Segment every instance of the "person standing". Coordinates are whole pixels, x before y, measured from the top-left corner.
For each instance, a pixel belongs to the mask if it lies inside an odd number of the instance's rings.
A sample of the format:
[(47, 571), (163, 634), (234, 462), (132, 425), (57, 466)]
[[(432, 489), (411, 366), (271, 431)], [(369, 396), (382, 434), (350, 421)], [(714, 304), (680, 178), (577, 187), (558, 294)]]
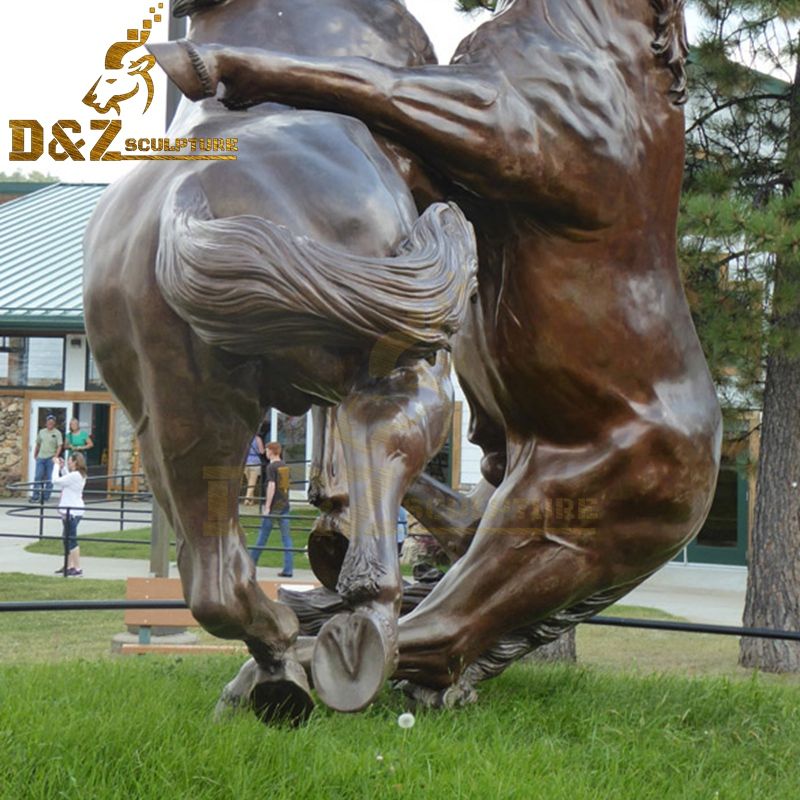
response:
[(244, 505), (253, 505), (256, 503), (255, 496), (255, 488), (261, 476), (262, 462), (262, 457), (265, 451), (264, 445), (260, 436), (256, 434), (251, 442), (246, 459), (244, 471), (247, 482), (247, 487)]
[[(83, 575), (80, 565), (80, 554), (77, 538), (77, 528), (85, 508), (83, 493), (87, 477), (85, 459), (81, 454), (77, 453), (68, 458), (66, 464), (63, 458), (53, 457), (54, 474), (53, 483), (62, 490), (58, 510), (63, 522), (63, 534), (67, 544), (68, 555), (66, 576), (79, 577)], [(56, 574), (63, 574), (65, 568), (61, 567)]]
[(66, 456), (67, 460), (73, 455), (79, 452), (83, 453), (85, 459), (85, 452), (93, 447), (93, 441), (89, 433), (80, 429), (80, 421), (76, 418), (72, 418), (69, 424), (69, 430), (65, 437)]
[(46, 426), (38, 431), (33, 454), (36, 463), (34, 479), (35, 485), (29, 502), (49, 501), (52, 490), (52, 484), (51, 480), (53, 468), (53, 459), (60, 456), (63, 446), (63, 438), (60, 430), (56, 429), (56, 417), (50, 413), (46, 418)]
[(397, 548), (398, 552), (398, 557), (401, 556), (403, 545), (408, 533), (408, 513), (404, 507), (400, 506), (398, 514), (396, 533)]
[(249, 553), (257, 566), (262, 550), (270, 536), (274, 520), (278, 519), (284, 551), (282, 571), (278, 573), (278, 577), (293, 577), (293, 543), (290, 531), (290, 522), (289, 518), (290, 508), (289, 500), (290, 470), (282, 459), (282, 445), (277, 442), (271, 442), (266, 445), (266, 453), (268, 460), (266, 471), (266, 496), (262, 511), (263, 516), (256, 546)]

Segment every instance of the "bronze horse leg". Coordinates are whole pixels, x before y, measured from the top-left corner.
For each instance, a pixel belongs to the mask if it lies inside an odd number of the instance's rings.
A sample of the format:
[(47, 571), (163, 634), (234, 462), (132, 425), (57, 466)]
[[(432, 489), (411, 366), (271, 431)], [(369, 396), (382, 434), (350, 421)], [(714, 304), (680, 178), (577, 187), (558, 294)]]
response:
[[(263, 373), (266, 368), (259, 359), (241, 359), (233, 365), (198, 340), (165, 304), (136, 252), (126, 255), (92, 246), (94, 237), (116, 233), (109, 241), (119, 243), (132, 214), (111, 200), (90, 229), (85, 290), (87, 326), (97, 361), (107, 384), (126, 409), (136, 429), (151, 489), (176, 532), (178, 561), (184, 594), (195, 618), (207, 630), (222, 638), (244, 640), (257, 663), (247, 668), (250, 683), (244, 696), (229, 689), (224, 697), (230, 705), (252, 705), (267, 719), (278, 709), (293, 718), (306, 717), (312, 706), (308, 684), (291, 651), (299, 626), (292, 610), (267, 598), (256, 582), (254, 567), (246, 549), (238, 519), (238, 493), (245, 450), (262, 415)], [(147, 249), (145, 226), (129, 233)]]
[(456, 560), (466, 553), (494, 492), (497, 488), (483, 478), (469, 493), (462, 493), (438, 482), (428, 474), (422, 474), (409, 489), (403, 501), (403, 505), (437, 541), (452, 560)]
[[(342, 402), (334, 416), (345, 468), (350, 518), (350, 543), (338, 577), (337, 590), (351, 611), (335, 615), (320, 631), (311, 664), (315, 688), (325, 703), (340, 711), (357, 711), (369, 704), (397, 665), (397, 621), (402, 593), (396, 543), (398, 509), (405, 492), (446, 439), (452, 410), (452, 387), (449, 380), (450, 358), (440, 352), (434, 366), (423, 360), (398, 368), (385, 377), (369, 381)], [(326, 486), (317, 488), (324, 497)]]
[[(238, 520), (238, 493), (240, 484), (243, 443), (250, 438), (262, 411), (243, 397), (249, 382), (255, 398), (258, 392), (246, 375), (231, 376), (228, 385), (240, 385), (239, 407), (222, 399), (226, 392), (204, 391), (166, 373), (159, 374), (158, 385), (150, 387), (153, 409), (168, 403), (169, 413), (160, 420), (158, 412), (150, 411), (150, 421), (140, 440), (149, 475), (158, 475), (178, 540), (178, 564), (186, 598), (195, 618), (210, 632), (222, 638), (243, 640), (256, 661), (245, 666), (235, 686), (228, 685), (222, 699), (227, 705), (252, 705), (260, 716), (270, 720), (276, 708), (286, 704), (285, 712), (292, 717), (304, 717), (313, 706), (303, 672), (295, 663), (290, 651), (298, 629), (294, 614), (280, 604), (270, 601), (259, 587)], [(245, 693), (237, 692), (244, 674), (249, 678)], [(166, 432), (172, 427), (181, 429), (177, 436)]]
[[(596, 452), (561, 449), (517, 437), (509, 438), (509, 473), (492, 497), (468, 551), (415, 610), (399, 621), (400, 660), (396, 676), (433, 689), (446, 690), (471, 674), (469, 666), (508, 635), (529, 630), (532, 650), (540, 633), (547, 639), (545, 627), (555, 625), (562, 631), (595, 613), (623, 595), (679, 551), (693, 535), (706, 498), (685, 502), (697, 475), (709, 470), (702, 454), (684, 471), (675, 470), (672, 451), (691, 444), (670, 428), (633, 426), (600, 459)], [(651, 478), (661, 470), (674, 473), (678, 500)]]
[[(245, 665), (236, 682), (224, 690), (223, 705), (251, 705), (267, 721), (283, 704), (289, 717), (304, 717), (313, 706), (303, 672), (295, 662), (290, 650), (298, 630), (294, 613), (267, 598), (256, 581), (254, 566), (246, 549), (238, 517), (238, 499), (244, 441), (250, 438), (263, 411), (252, 398), (259, 397), (253, 378), (256, 371), (251, 365), (226, 378), (225, 387), (239, 385), (239, 393), (226, 402), (226, 392), (198, 388), (197, 382), (185, 383), (180, 377), (163, 372), (150, 388), (150, 421), (140, 439), (149, 474), (159, 476), (178, 540), (178, 564), (186, 598), (194, 616), (206, 630), (222, 638), (244, 640), (255, 660)], [(214, 386), (212, 381), (204, 380), (198, 386)], [(240, 691), (244, 675), (247, 679), (244, 693)], [(173, 366), (182, 363), (174, 353)], [(161, 417), (157, 409), (170, 410)]]

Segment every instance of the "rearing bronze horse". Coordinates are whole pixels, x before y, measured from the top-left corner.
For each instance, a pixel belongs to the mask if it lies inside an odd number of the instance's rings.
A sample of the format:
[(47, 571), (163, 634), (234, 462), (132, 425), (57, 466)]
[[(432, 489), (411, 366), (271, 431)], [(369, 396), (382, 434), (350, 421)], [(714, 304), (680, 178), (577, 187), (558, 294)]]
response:
[[(400, 621), (400, 662), (396, 675), (422, 687), (416, 692), (437, 704), (471, 696), (471, 684), (614, 601), (668, 560), (697, 533), (709, 509), (719, 463), (722, 417), (680, 283), (676, 260), (676, 219), (682, 172), (685, 35), (682, 0), (507, 0), (498, 14), (463, 42), (450, 66), (420, 65), (405, 67), (363, 59), (300, 58), (282, 53), (207, 48), (201, 52), (214, 89), (223, 83), (222, 102), (235, 109), (266, 100), (349, 113), (426, 160), (449, 180), (447, 196), (457, 201), (478, 230), (479, 298), (454, 346), (455, 365), (471, 404), (473, 441), (483, 447), (483, 483), (468, 504), (429, 482), (418, 483), (409, 497), (417, 513), (462, 557), (417, 609)], [(188, 95), (203, 94), (190, 69), (174, 69)]]
[[(298, 416), (314, 405), (345, 404), (339, 423), (350, 427), (343, 446), (348, 465), (367, 465), (363, 486), (364, 500), (354, 506), (352, 552), (339, 584), (352, 612), (334, 621), (318, 650), (343, 668), (340, 639), (380, 655), (369, 673), (368, 700), (397, 663), (396, 620), (402, 591), (395, 544), (397, 511), (404, 492), (446, 438), (450, 407), (449, 360), (443, 351), (463, 321), (475, 284), (476, 261), (472, 228), (455, 206), (439, 203), (418, 214), (411, 188), (424, 192), (415, 159), (401, 147), (384, 142), (353, 117), (268, 105), (242, 113), (230, 113), (213, 100), (196, 106), (184, 102), (169, 133), (174, 137), (238, 137), (236, 162), (171, 161), (146, 163), (104, 193), (86, 236), (85, 303), (87, 330), (101, 374), (135, 424), (149, 481), (176, 532), (178, 561), (185, 597), (197, 621), (217, 636), (244, 640), (253, 657), (224, 694), (227, 704), (252, 704), (265, 719), (278, 712), (301, 717), (312, 707), (308, 683), (294, 651), (298, 620), (288, 607), (268, 600), (258, 585), (238, 522), (238, 489), (245, 450), (268, 406)], [(376, 0), (239, 0), (223, 5), (191, 0), (175, 4), (178, 12), (193, 14), (193, 41), (282, 48), (308, 56), (361, 55), (402, 67), (429, 62), (433, 53), (422, 29), (399, 3)], [(349, 419), (346, 405), (352, 395), (378, 398), (359, 419)], [(402, 342), (403, 357), (382, 368), (379, 356), (389, 342)], [(384, 418), (395, 419), (405, 414), (406, 424), (383, 437)], [(180, 53), (202, 67), (193, 45), (185, 44)]]

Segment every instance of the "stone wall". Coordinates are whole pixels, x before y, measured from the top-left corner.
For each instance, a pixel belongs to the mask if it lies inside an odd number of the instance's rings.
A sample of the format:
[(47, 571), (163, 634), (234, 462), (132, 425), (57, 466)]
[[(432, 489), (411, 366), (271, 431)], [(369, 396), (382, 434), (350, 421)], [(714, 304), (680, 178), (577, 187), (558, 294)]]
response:
[(7, 495), (6, 485), (11, 482), (19, 481), (23, 479), (21, 472), (22, 466), (22, 455), (27, 444), (23, 440), (24, 401), (22, 397), (2, 396), (0, 400), (0, 453), (0, 495)]

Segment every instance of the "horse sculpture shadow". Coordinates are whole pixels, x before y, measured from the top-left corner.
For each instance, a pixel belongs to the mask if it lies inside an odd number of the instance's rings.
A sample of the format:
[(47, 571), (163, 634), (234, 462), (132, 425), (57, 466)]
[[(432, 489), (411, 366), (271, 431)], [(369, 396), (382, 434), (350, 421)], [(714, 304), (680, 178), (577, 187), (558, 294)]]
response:
[[(253, 657), (224, 692), (220, 707), (252, 706), (265, 721), (281, 715), (300, 720), (311, 710), (310, 690), (293, 648), (298, 629), (295, 613), (261, 593), (238, 521), (238, 490), (245, 451), (268, 406), (296, 416), (314, 405), (339, 406), (337, 417), (350, 484), (361, 491), (351, 502), (351, 545), (339, 584), (350, 611), (333, 621), (318, 647), (317, 691), (334, 707), (352, 711), (367, 704), (397, 663), (397, 618), (401, 592), (394, 531), (400, 499), (446, 436), (450, 411), (448, 343), (462, 323), (475, 285), (476, 257), (472, 228), (455, 205), (438, 203), (419, 214), (412, 190), (419, 170), (409, 153), (381, 141), (353, 117), (268, 105), (235, 114), (210, 101), (182, 105), (169, 134), (189, 138), (238, 138), (237, 161), (176, 160), (146, 163), (105, 192), (86, 235), (85, 305), (87, 329), (94, 355), (105, 380), (134, 423), (149, 481), (176, 532), (178, 563), (186, 601), (202, 626), (219, 637), (244, 640)], [(429, 61), (433, 55), (423, 31), (399, 4), (356, 0), (300, 0), (285, 8), (277, 24), (275, 0), (243, 0), (219, 6), (199, 0), (178, 7), (193, 14), (192, 41), (279, 48), (308, 56), (339, 55), (366, 56), (402, 66)], [(374, 354), (388, 350), (394, 356), (386, 369)], [(193, 45), (186, 43), (184, 56), (200, 63)]]

